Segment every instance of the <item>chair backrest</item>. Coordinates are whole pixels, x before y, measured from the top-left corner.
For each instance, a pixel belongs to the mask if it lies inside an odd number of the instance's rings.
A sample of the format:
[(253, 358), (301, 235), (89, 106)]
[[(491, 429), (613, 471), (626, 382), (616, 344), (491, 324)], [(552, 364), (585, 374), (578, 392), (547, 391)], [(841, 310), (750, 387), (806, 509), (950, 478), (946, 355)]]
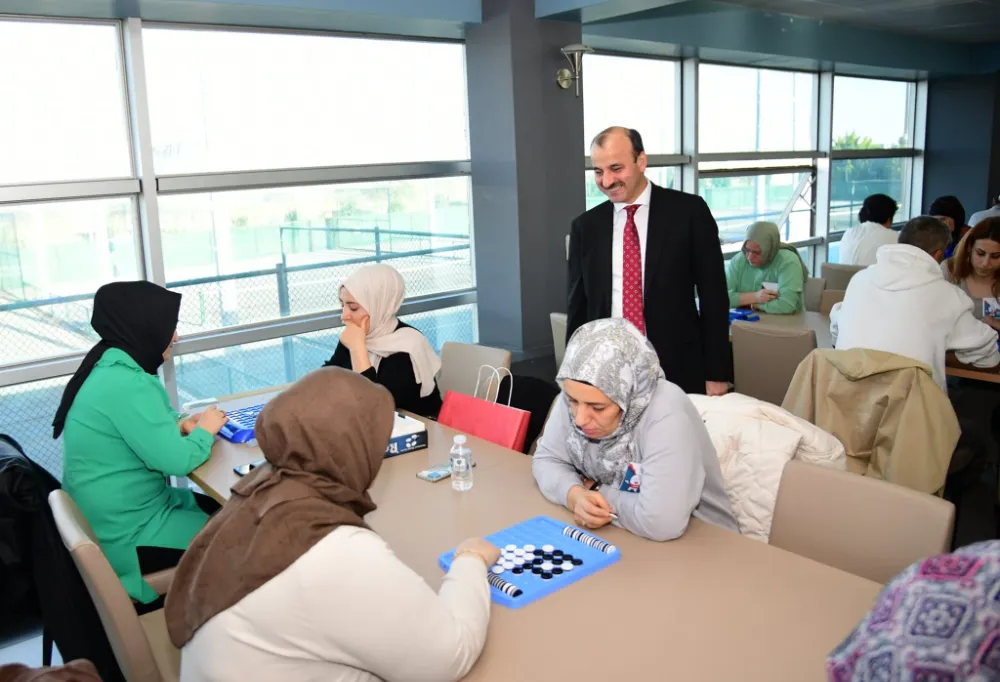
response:
[(869, 477), (794, 460), (785, 465), (778, 492), (772, 523), (769, 544), (868, 579), (884, 584), (910, 564), (925, 557), (948, 551), (955, 517), (954, 505), (940, 498)]
[(827, 281), (827, 288), (837, 290), (846, 290), (848, 284), (851, 278), (858, 272), (864, 269), (867, 266), (852, 265), (824, 262), (821, 268), (821, 276)]
[[(555, 409), (560, 397), (558, 393), (553, 400), (546, 415), (545, 424), (551, 416), (554, 409)], [(536, 450), (538, 441), (542, 435), (540, 433), (539, 436), (534, 439), (528, 449), (526, 454), (533, 456)], [(544, 431), (544, 424), (543, 429)]]
[(553, 338), (556, 370), (560, 369), (565, 353), (566, 343), (567, 315), (564, 313), (556, 313), (550, 313), (550, 321)]
[(806, 311), (814, 312), (818, 312), (820, 309), (821, 296), (826, 287), (826, 280), (821, 278), (815, 278), (811, 277), (806, 280), (804, 289), (805, 307)]
[(54, 490), (49, 495), (49, 502), (58, 531), (80, 573), (98, 613), (122, 673), (128, 682), (164, 682), (148, 640), (134, 606), (115, 572), (100, 548), (93, 530), (72, 499), (63, 490)]
[(843, 301), (846, 292), (842, 290), (827, 289), (822, 292), (819, 307), (819, 312), (824, 315), (830, 315), (830, 313), (835, 304)]
[(817, 347), (816, 334), (812, 329), (794, 329), (771, 326), (758, 322), (734, 321), (731, 326), (734, 366), (734, 382), (736, 392), (775, 404), (780, 406), (799, 363)]
[[(486, 364), (492, 367), (511, 369), (511, 351), (479, 345), (454, 342), (447, 342), (443, 345), (441, 356), (442, 366), (439, 376), (438, 383), (442, 396), (449, 390), (469, 395), (475, 395), (478, 374), (481, 367)], [(500, 387), (495, 380), (487, 393), (476, 397), (494, 400)], [(483, 371), (483, 380), (480, 386), (480, 393), (484, 393), (484, 388), (487, 384), (487, 373)]]

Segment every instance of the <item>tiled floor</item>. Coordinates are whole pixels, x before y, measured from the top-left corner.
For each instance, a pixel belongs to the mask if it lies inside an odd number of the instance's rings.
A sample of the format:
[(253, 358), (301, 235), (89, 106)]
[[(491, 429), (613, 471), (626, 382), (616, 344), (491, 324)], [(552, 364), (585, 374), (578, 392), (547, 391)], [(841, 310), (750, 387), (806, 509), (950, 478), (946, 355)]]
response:
[[(40, 631), (34, 631), (21, 640), (14, 640), (10, 643), (5, 642), (0, 650), (0, 665), (11, 663), (22, 663), (32, 667), (40, 667), (42, 663), (42, 640)], [(53, 655), (53, 664), (57, 665), (62, 663), (58, 650), (54, 648)]]

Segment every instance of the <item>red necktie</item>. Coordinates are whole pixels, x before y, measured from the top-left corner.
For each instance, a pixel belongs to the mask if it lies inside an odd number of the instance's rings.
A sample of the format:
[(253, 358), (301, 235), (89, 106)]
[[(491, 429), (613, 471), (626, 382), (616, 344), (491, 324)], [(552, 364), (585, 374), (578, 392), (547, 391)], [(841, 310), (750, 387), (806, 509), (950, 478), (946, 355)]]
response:
[(631, 205), (624, 207), (627, 215), (623, 238), (623, 283), (622, 302), (623, 318), (630, 321), (644, 336), (646, 332), (644, 321), (643, 302), (642, 263), (642, 257), (637, 227), (634, 218), (635, 212), (639, 209), (640, 205)]

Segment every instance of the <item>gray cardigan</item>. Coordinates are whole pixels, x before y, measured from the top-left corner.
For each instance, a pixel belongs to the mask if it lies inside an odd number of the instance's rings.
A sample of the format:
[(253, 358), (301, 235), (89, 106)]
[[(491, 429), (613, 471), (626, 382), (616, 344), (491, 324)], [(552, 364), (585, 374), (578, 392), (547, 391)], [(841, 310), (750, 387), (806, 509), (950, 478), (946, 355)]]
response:
[[(634, 442), (638, 445), (638, 461), (641, 471), (640, 491), (635, 493), (602, 486), (600, 491), (618, 517), (615, 524), (637, 535), (659, 541), (675, 539), (683, 534), (692, 515), (703, 521), (739, 532), (726, 491), (717, 455), (707, 430), (693, 403), (679, 387), (661, 378), (649, 406), (638, 423)], [(553, 503), (566, 505), (569, 490), (591, 474), (574, 469), (567, 447), (567, 437), (573, 428), (567, 401), (563, 393), (553, 409), (538, 442), (532, 465), (534, 476), (543, 495)], [(599, 448), (598, 443), (589, 443), (588, 448)]]

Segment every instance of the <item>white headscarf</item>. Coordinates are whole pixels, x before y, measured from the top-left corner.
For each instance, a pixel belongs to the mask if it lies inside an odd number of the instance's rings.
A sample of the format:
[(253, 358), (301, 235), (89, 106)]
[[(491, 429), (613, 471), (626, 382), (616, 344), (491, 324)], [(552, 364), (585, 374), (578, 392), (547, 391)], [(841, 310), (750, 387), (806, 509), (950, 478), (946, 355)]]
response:
[(403, 352), (410, 356), (416, 381), (421, 385), (420, 397), (428, 397), (435, 389), (435, 377), (441, 367), (441, 361), (424, 335), (416, 329), (408, 327), (397, 328), (399, 322), (396, 315), (405, 297), (405, 284), (400, 274), (392, 267), (382, 264), (373, 264), (358, 269), (342, 283), (342, 288), (346, 289), (369, 314), (370, 324), (366, 340), (367, 349), (372, 356), (372, 365), (378, 370), (381, 359), (395, 353)]
[(633, 442), (634, 430), (651, 401), (659, 380), (666, 378), (650, 341), (633, 325), (620, 317), (593, 321), (582, 326), (570, 338), (557, 379), (561, 387), (564, 380), (584, 382), (597, 388), (622, 409), (619, 426), (611, 435), (597, 441), (598, 448), (587, 447), (595, 441), (587, 437), (576, 425), (568, 399), (564, 401), (574, 427), (568, 438), (569, 451), (575, 467), (587, 476), (607, 485), (618, 487), (623, 480), (627, 463), (638, 461)]

